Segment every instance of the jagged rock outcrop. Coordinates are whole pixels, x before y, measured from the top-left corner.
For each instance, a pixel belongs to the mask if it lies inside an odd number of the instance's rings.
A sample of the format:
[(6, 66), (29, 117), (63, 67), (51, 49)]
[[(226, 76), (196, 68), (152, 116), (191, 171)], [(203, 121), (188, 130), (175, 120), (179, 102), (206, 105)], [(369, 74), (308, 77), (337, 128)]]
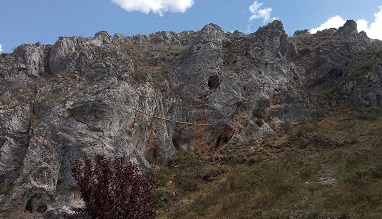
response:
[(378, 73), (378, 67), (381, 62), (381, 45), (379, 40), (373, 40), (367, 37), (365, 32), (358, 32), (356, 22), (350, 20), (337, 30), (333, 29), (321, 31), (314, 35), (307, 35), (296, 37), (292, 40), (299, 45), (299, 53), (294, 62), (303, 69), (303, 76), (302, 81), (311, 97), (318, 98), (321, 104), (330, 107), (343, 103), (356, 103), (362, 106), (379, 106), (379, 97), (381, 94), (381, 79)]
[(338, 29), (337, 34), (348, 35), (352, 34), (356, 34), (358, 33), (357, 24), (355, 21), (351, 20), (347, 20), (343, 26), (339, 28)]
[[(174, 140), (175, 146), (181, 146), (185, 148), (194, 148), (199, 151), (215, 150), (228, 142), (232, 145), (239, 144), (244, 144), (255, 139), (259, 140), (271, 130), (276, 130), (280, 127), (283, 109), (288, 103), (284, 100), (288, 98), (298, 102), (303, 100), (303, 94), (294, 88), (293, 76), (290, 72), (295, 72), (294, 65), (288, 62), (296, 53), (294, 45), (288, 41), (287, 36), (280, 21), (276, 21), (252, 35), (246, 36), (237, 36), (223, 33), (222, 29), (213, 24), (206, 25), (200, 32), (195, 44), (189, 48), (187, 58), (170, 76), (170, 84), (183, 95), (174, 103), (174, 107), (179, 106), (184, 110), (175, 111), (177, 117), (192, 121), (207, 122), (214, 125), (200, 128), (190, 127), (186, 128), (182, 127)], [(188, 137), (199, 135), (196, 133), (203, 133), (200, 138)]]
[(208, 24), (199, 32), (187, 31), (181, 33), (165, 32), (127, 37), (121, 34), (111, 36), (105, 31), (98, 32), (92, 38), (74, 37), (62, 37), (53, 45), (21, 45), (11, 54), (1, 54), (0, 62), (0, 218), (60, 218), (65, 212), (78, 205), (80, 199), (71, 175), (70, 160), (84, 158), (98, 154), (109, 156), (123, 156), (139, 164), (142, 169), (151, 168), (146, 158), (166, 160), (182, 149), (191, 150), (201, 153), (212, 152), (261, 142), (281, 131), (284, 123), (299, 122), (310, 115), (300, 112), (323, 105), (323, 97), (331, 99), (326, 104), (331, 106), (350, 101), (365, 106), (381, 104), (381, 44), (371, 40), (362, 32), (358, 34), (355, 22), (349, 21), (342, 28), (323, 31), (313, 35), (307, 35), (288, 38), (280, 21), (275, 21), (248, 35), (238, 32), (226, 33), (216, 24)]
[(37, 77), (40, 72), (44, 72), (48, 69), (46, 56), (46, 52), (44, 51), (45, 47), (38, 44), (36, 45), (23, 45), (19, 47), (14, 51), (18, 70), (24, 73), (28, 76), (33, 76)]

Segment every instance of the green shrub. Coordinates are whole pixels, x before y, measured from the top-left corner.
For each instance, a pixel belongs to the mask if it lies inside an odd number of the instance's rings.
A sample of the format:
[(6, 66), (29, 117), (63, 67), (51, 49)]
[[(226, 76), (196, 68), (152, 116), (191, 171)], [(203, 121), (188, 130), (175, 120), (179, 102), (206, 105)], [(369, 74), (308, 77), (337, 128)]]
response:
[(305, 30), (296, 30), (293, 35), (294, 36), (308, 35), (309, 34), (309, 30), (307, 29), (303, 29)]

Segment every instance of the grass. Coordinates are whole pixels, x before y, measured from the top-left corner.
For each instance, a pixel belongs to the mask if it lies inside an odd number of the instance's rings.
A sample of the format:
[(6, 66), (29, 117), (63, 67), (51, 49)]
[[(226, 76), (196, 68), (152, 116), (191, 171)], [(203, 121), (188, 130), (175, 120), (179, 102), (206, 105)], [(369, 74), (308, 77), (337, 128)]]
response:
[(277, 142), (271, 142), (261, 145), (252, 145), (217, 155), (199, 155), (184, 151), (167, 165), (162, 166), (158, 174), (163, 174), (161, 178), (161, 185), (157, 195), (159, 200), (167, 200), (161, 206), (160, 213), (157, 218), (341, 218), (382, 218), (382, 136), (378, 130), (382, 130), (382, 115), (379, 109), (370, 109), (365, 112), (344, 106), (321, 120), (302, 123), (293, 127), (285, 136), (281, 136)]

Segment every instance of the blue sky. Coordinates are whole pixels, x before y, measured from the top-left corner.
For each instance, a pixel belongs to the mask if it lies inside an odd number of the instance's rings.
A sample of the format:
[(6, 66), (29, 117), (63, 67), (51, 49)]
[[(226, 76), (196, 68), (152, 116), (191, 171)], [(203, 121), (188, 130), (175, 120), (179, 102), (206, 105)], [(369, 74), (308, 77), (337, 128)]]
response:
[(296, 0), (166, 0), (32, 0), (0, 0), (0, 13), (2, 20), (0, 27), (0, 52), (12, 52), (14, 48), (21, 44), (40, 42), (44, 44), (53, 44), (61, 36), (79, 36), (90, 37), (100, 30), (106, 30), (111, 35), (121, 33), (129, 36), (142, 33), (143, 34), (153, 33), (162, 30), (170, 30), (178, 32), (185, 30), (199, 30), (206, 24), (213, 22), (220, 26), (226, 31), (239, 30), (246, 33), (253, 32), (275, 19), (279, 19), (284, 23), (284, 27), (288, 34), (292, 35), (295, 30), (308, 29), (314, 32), (318, 29), (341, 26), (348, 19), (356, 20), (359, 25), (370, 37), (382, 39), (382, 0), (322, 0), (318, 1)]

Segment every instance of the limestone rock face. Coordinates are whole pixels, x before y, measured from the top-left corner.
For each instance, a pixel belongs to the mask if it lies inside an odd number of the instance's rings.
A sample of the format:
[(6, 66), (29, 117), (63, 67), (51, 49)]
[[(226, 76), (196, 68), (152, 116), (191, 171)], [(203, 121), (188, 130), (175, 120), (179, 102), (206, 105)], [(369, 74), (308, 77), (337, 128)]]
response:
[(358, 33), (357, 27), (357, 23), (355, 21), (351, 20), (347, 20), (344, 25), (345, 26), (340, 27), (337, 32), (339, 34), (349, 35), (350, 34)]
[[(299, 54), (295, 59), (294, 63), (303, 69), (303, 74), (302, 82), (310, 95), (323, 99), (322, 104), (331, 107), (345, 102), (359, 104), (362, 106), (379, 106), (379, 97), (381, 94), (381, 79), (378, 73), (379, 69), (381, 45), (378, 41), (369, 39), (364, 32), (358, 33), (356, 23), (350, 20), (337, 30), (333, 29), (321, 31), (314, 35), (310, 35), (295, 37), (291, 40), (298, 45)], [(320, 97), (323, 91), (332, 91)]]
[(19, 47), (14, 51), (18, 70), (29, 76), (37, 76), (40, 74), (39, 73), (47, 71), (49, 67), (47, 64), (45, 52), (45, 46), (42, 46), (38, 44), (36, 45), (23, 45)]
[[(200, 154), (259, 143), (283, 131), (283, 124), (299, 122), (310, 115), (301, 113), (301, 109), (308, 110), (317, 106), (341, 104), (347, 101), (366, 106), (380, 106), (382, 69), (378, 54), (379, 43), (371, 40), (363, 33), (358, 33), (353, 22), (349, 21), (342, 28), (323, 31), (316, 34), (289, 38), (285, 32), (281, 21), (275, 21), (248, 35), (238, 32), (226, 33), (216, 24), (208, 24), (198, 32), (188, 31), (179, 33), (163, 31), (148, 35), (138, 35), (130, 37), (120, 34), (111, 36), (104, 30), (89, 38), (77, 37), (62, 37), (53, 45), (21, 45), (11, 54), (1, 54), (0, 62), (0, 218), (60, 218), (72, 208), (80, 206), (80, 198), (71, 174), (70, 161), (100, 154), (110, 157), (123, 156), (138, 164), (142, 169), (151, 168), (147, 158), (167, 161), (179, 150), (192, 150)], [(317, 96), (327, 90), (336, 91), (325, 96), (331, 99), (324, 104)], [(364, 66), (372, 56), (374, 61), (370, 65)]]

